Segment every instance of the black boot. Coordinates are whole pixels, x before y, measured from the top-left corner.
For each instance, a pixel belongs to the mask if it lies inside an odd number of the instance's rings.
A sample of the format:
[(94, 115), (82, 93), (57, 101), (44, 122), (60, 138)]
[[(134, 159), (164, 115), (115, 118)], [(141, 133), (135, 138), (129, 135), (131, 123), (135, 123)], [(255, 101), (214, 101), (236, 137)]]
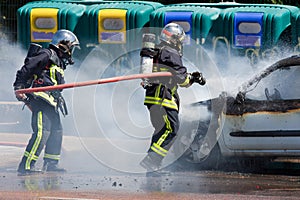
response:
[(34, 175), (38, 174), (42, 174), (43, 172), (42, 170), (38, 170), (34, 168), (35, 161), (32, 161), (30, 165), (30, 169), (25, 169), (26, 157), (23, 157), (21, 162), (18, 167), (17, 172), (19, 173), (16, 175), (21, 176)]
[(20, 169), (20, 168), (17, 170), (18, 174), (16, 175), (21, 176), (26, 176), (31, 175), (42, 174), (43, 172), (42, 170), (38, 170), (34, 168), (30, 169)]
[(160, 166), (154, 159), (147, 155), (140, 163), (140, 165), (144, 168), (149, 172), (150, 171), (155, 171), (159, 170)]
[(63, 168), (59, 168), (58, 166), (58, 163), (55, 161), (44, 161), (43, 170), (45, 172), (58, 172), (63, 173), (67, 171)]
[(146, 175), (147, 176), (161, 176), (160, 170), (161, 166), (161, 164), (163, 157), (160, 156), (153, 152), (148, 152), (148, 154), (140, 163), (141, 166), (147, 170)]

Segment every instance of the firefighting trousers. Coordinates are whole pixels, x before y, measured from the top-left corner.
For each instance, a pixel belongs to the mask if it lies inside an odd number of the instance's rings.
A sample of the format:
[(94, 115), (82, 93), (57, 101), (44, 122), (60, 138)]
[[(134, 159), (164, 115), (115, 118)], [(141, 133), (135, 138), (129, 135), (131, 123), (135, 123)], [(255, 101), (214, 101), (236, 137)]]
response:
[(52, 106), (41, 100), (35, 102), (31, 104), (32, 106), (32, 120), (31, 122), (33, 133), (29, 141), (18, 169), (23, 169), (28, 170), (32, 168), (38, 159), (40, 154), (45, 146), (44, 155), (44, 162), (50, 161), (53, 163), (59, 162), (62, 143), (62, 127), (60, 117), (58, 111)]
[(151, 142), (150, 149), (149, 147), (148, 153), (156, 163), (154, 164), (160, 165), (161, 162), (163, 158), (167, 155), (168, 151), (171, 147), (174, 142), (176, 134), (177, 134), (179, 128), (179, 124), (178, 111), (173, 109), (166, 108), (160, 105), (150, 105), (152, 106), (148, 106), (148, 107), (150, 114), (150, 119), (153, 126), (155, 130), (154, 131)]

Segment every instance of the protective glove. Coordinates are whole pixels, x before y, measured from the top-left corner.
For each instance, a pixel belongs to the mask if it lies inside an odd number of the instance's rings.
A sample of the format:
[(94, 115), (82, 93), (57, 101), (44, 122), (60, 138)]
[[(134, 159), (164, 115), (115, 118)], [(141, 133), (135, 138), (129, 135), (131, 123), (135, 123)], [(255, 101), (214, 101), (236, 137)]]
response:
[(68, 112), (66, 104), (64, 98), (61, 96), (59, 96), (57, 100), (57, 107), (59, 108), (65, 118), (66, 115), (68, 115)]
[(25, 85), (19, 85), (14, 87), (15, 95), (18, 101), (22, 101), (25, 102), (29, 99), (28, 98), (25, 93), (18, 93), (17, 90), (26, 88), (23, 86)]
[(191, 74), (192, 78), (192, 82), (195, 82), (201, 85), (205, 85), (206, 84), (206, 80), (203, 76), (202, 73), (198, 72), (194, 72)]
[(152, 84), (148, 82), (150, 81), (146, 79), (142, 79), (144, 80), (139, 84), (145, 89), (146, 89), (150, 87), (151, 85), (152, 87)]
[(54, 90), (50, 92), (51, 94), (54, 98), (57, 103), (56, 110), (57, 112), (58, 110), (58, 109), (62, 112), (63, 116), (64, 116), (68, 115), (68, 111), (67, 108), (66, 103), (62, 95), (61, 94), (61, 90)]

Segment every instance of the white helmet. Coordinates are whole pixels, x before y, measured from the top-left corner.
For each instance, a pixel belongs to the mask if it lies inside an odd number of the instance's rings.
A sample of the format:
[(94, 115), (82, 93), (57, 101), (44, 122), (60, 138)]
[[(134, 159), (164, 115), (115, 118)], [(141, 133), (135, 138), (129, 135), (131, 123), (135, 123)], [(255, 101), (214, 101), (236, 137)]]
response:
[(161, 34), (159, 39), (173, 46), (179, 50), (181, 50), (183, 41), (185, 38), (185, 33), (182, 27), (179, 25), (175, 23), (169, 23), (162, 29)]
[(79, 41), (76, 36), (75, 34), (68, 30), (62, 29), (60, 30), (58, 30), (53, 36), (52, 40), (49, 45), (56, 50), (57, 50), (62, 53), (60, 57), (64, 60), (66, 65), (69, 64), (74, 64), (74, 62), (72, 58), (73, 53), (76, 47), (79, 48)]

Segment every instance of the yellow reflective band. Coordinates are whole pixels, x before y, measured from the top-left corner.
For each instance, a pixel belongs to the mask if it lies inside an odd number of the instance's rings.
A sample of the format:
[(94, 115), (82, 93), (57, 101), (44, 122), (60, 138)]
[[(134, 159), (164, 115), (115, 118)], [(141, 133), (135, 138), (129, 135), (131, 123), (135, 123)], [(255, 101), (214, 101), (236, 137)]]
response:
[(156, 153), (162, 156), (163, 157), (165, 157), (167, 155), (168, 151), (167, 150), (162, 148), (162, 147), (155, 143), (153, 143), (153, 145), (151, 147), (152, 150)]
[(53, 106), (55, 107), (57, 105), (57, 101), (56, 103), (54, 97), (44, 92), (33, 92), (33, 94), (44, 99), (45, 100)]
[(174, 86), (171, 91), (173, 97), (173, 94), (174, 96), (176, 89), (177, 91), (177, 86)]
[[(36, 160), (34, 161), (38, 160), (38, 156), (34, 155), (32, 156), (32, 160)], [(24, 156), (28, 158), (30, 154), (28, 153), (30, 152), (25, 151)]]
[(157, 142), (157, 143), (160, 147), (164, 141), (165, 141), (169, 134), (170, 132), (171, 134), (172, 130), (170, 122), (168, 119), (167, 115), (165, 115), (163, 116), (166, 126), (166, 130), (164, 134), (162, 134), (162, 135)]
[(50, 67), (54, 69), (62, 75), (63, 78), (64, 76), (64, 70), (56, 65), (53, 65)]
[(60, 159), (60, 155), (46, 154), (45, 152), (44, 157), (45, 158), (47, 158), (55, 160), (59, 160)]
[(51, 81), (55, 84), (53, 85), (57, 85), (56, 75), (55, 72), (56, 72), (55, 68), (51, 67), (53, 68), (50, 68), (50, 75)]
[(168, 68), (162, 68), (161, 66), (160, 71), (161, 72), (168, 72), (169, 71)]
[(155, 92), (155, 96), (156, 98), (159, 97), (160, 92), (162, 84), (159, 84), (159, 85), (156, 90)]
[(56, 65), (52, 64), (50, 68), (50, 75), (51, 81), (55, 84), (53, 85), (57, 85), (56, 72), (60, 73), (62, 76), (63, 78), (64, 76), (64, 70)]
[(171, 108), (177, 110), (178, 110), (178, 105), (176, 103), (174, 98), (172, 96), (172, 100), (164, 99), (163, 101), (162, 98), (159, 98), (147, 96), (146, 95), (144, 103), (146, 104), (150, 104), (161, 105), (165, 107)]
[(37, 117), (37, 129), (38, 127), (37, 135), (32, 148), (28, 155), (26, 160), (25, 169), (30, 169), (30, 164), (32, 160), (36, 157), (35, 154), (40, 144), (40, 142), (42, 138), (43, 123), (42, 120), (42, 112), (40, 112), (42, 111), (38, 112)]
[(182, 87), (189, 86), (190, 82), (190, 77), (191, 79), (190, 75), (188, 75), (183, 83), (182, 83), (178, 85)]
[(158, 66), (154, 65), (153, 68), (152, 72), (158, 72)]
[(174, 98), (172, 96), (172, 100), (164, 99), (162, 105), (166, 107), (172, 108), (173, 109), (178, 110), (178, 105), (174, 102)]

